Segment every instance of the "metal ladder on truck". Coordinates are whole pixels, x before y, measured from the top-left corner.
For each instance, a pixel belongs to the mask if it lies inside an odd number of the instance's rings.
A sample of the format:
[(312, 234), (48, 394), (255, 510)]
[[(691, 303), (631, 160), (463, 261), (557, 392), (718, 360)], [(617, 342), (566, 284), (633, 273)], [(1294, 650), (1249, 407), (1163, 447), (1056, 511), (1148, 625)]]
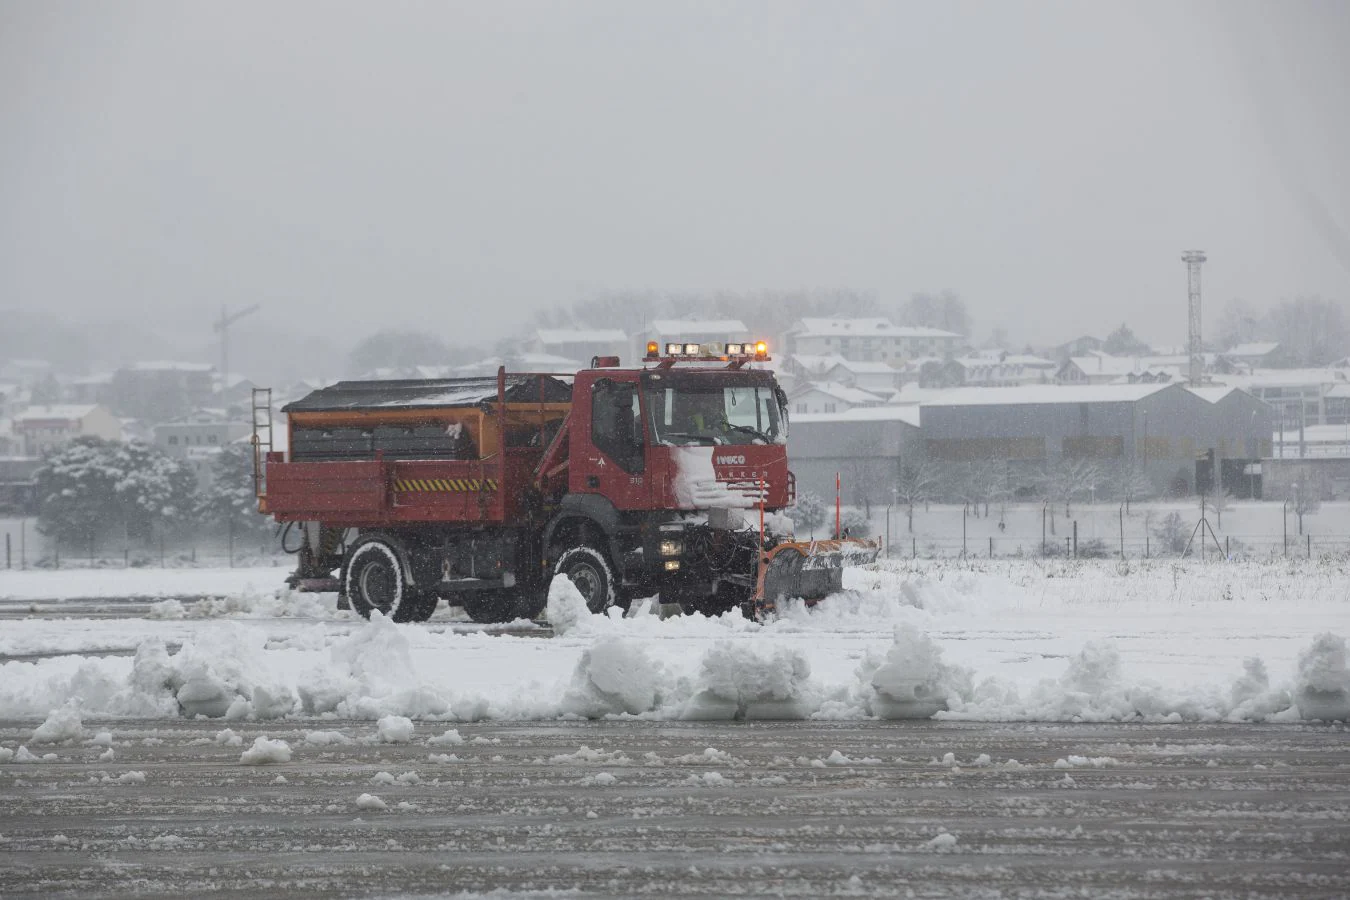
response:
[(253, 476), (255, 497), (262, 501), (266, 494), (265, 474), (267, 454), (271, 452), (273, 447), (271, 388), (256, 388), (252, 388), (251, 416), (252, 432), (251, 444), (253, 449)]

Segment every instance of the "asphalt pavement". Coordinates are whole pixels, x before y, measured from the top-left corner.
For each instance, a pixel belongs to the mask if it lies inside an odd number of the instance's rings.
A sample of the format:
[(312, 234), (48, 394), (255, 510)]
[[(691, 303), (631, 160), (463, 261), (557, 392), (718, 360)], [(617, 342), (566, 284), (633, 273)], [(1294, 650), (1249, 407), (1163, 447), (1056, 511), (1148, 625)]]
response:
[[(0, 763), (0, 897), (77, 897), (645, 896), (1241, 898), (1350, 897), (1350, 734), (1340, 725), (1058, 725), (921, 722), (662, 723), (638, 721), (418, 725), (409, 743), (379, 743), (374, 722), (323, 720), (259, 723), (160, 720), (85, 723), (83, 742), (32, 746), (33, 723), (0, 722), (0, 748), (26, 747), (38, 761)], [(288, 742), (289, 762), (243, 765), (240, 757), (262, 735)], [(312, 743), (307, 733), (336, 732), (348, 742)], [(464, 743), (430, 743), (453, 726)], [(106, 729), (112, 748), (91, 740)]]

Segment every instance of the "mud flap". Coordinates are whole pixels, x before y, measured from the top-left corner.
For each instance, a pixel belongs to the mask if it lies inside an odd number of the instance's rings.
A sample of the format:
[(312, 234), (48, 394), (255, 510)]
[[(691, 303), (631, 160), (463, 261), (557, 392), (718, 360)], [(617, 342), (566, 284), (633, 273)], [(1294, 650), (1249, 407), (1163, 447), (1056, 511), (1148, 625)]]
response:
[(843, 569), (847, 566), (865, 565), (875, 561), (880, 548), (873, 542), (845, 538), (841, 540), (783, 543), (762, 553), (754, 599), (756, 614), (773, 611), (780, 600), (799, 598), (812, 605), (825, 597), (842, 589)]

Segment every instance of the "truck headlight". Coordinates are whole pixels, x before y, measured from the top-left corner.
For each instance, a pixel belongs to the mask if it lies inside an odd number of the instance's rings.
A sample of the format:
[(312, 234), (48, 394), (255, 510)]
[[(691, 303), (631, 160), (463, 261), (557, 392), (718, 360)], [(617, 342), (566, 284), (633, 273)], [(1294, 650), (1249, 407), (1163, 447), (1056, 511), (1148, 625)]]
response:
[(665, 571), (670, 572), (679, 571), (681, 564), (679, 560), (671, 559), (664, 562), (664, 567)]
[(683, 550), (683, 546), (682, 541), (676, 540), (662, 540), (659, 545), (659, 554), (663, 557), (677, 557), (681, 555)]

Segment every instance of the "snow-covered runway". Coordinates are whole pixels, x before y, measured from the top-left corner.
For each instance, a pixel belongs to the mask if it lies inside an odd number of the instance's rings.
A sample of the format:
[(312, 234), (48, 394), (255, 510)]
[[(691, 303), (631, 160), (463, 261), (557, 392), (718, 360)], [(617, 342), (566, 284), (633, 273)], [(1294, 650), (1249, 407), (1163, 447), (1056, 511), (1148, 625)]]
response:
[(1006, 721), (1292, 721), (1350, 716), (1350, 686), (1342, 636), (1350, 631), (1350, 577), (1334, 562), (1214, 563), (1019, 562), (893, 563), (848, 572), (848, 591), (810, 610), (791, 604), (764, 625), (738, 617), (662, 619), (643, 602), (627, 618), (579, 615), (565, 590), (552, 599), (555, 631), (527, 623), (486, 630), (459, 621), (444, 608), (426, 625), (397, 626), (335, 610), (331, 597), (278, 591), (283, 569), (0, 572), (0, 717), (25, 719), (202, 715), (236, 720), (324, 716), (371, 719), (391, 714), (429, 720), (541, 720), (569, 716), (629, 715), (660, 719), (843, 719), (928, 717)]

